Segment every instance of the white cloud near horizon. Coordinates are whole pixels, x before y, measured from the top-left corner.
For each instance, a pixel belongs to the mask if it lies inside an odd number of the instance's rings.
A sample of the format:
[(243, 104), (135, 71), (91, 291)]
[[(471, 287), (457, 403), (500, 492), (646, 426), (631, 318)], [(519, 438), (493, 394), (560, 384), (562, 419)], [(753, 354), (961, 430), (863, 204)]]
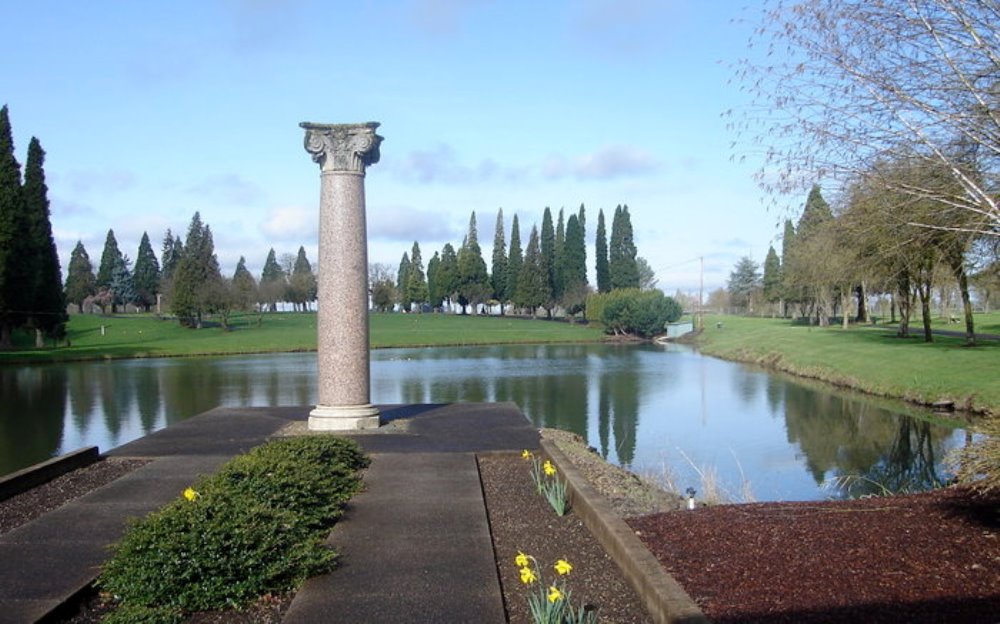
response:
[(318, 235), (318, 215), (315, 209), (291, 206), (270, 209), (260, 226), (260, 230), (271, 244), (286, 242), (293, 242), (297, 245), (316, 239)]

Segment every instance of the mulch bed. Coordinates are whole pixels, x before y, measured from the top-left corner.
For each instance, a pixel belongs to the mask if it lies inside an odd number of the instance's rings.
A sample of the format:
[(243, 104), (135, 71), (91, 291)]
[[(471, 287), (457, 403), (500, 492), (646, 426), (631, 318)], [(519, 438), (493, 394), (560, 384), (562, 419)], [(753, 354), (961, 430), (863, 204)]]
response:
[(905, 623), (1000, 623), (1000, 498), (976, 499), (965, 489), (953, 488), (915, 495), (832, 502), (729, 505), (651, 515), (626, 520), (650, 550), (717, 624), (838, 622)]
[(595, 608), (600, 622), (630, 624), (650, 621), (637, 596), (622, 576), (616, 565), (572, 510), (562, 517), (557, 516), (547, 501), (536, 493), (527, 462), (516, 455), (485, 455), (478, 459), (504, 599), (511, 624), (532, 623), (526, 600), (526, 586), (522, 584), (514, 561), (518, 551), (534, 556), (542, 569), (543, 581), (551, 582), (556, 575), (552, 567), (558, 559), (566, 559), (575, 567), (565, 581), (574, 605), (586, 604)]

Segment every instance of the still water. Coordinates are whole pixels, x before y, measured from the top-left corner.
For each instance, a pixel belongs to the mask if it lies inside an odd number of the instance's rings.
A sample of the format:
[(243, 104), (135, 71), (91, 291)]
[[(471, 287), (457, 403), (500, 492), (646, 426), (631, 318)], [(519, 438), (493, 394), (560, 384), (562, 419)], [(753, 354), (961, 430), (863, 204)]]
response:
[[(845, 495), (829, 482), (845, 476), (855, 477), (853, 495), (874, 490), (876, 481), (894, 489), (919, 489), (948, 478), (940, 462), (948, 449), (968, 443), (964, 429), (934, 423), (908, 407), (807, 384), (750, 367), (707, 357), (683, 346), (521, 345), (453, 348), (391, 349), (372, 351), (372, 400), (376, 403), (414, 403), (514, 401), (535, 425), (566, 429), (580, 434), (607, 460), (671, 481), (676, 487), (703, 489), (703, 474), (713, 478), (733, 499), (740, 500), (746, 484), (756, 500), (812, 500)], [(317, 398), (315, 353), (129, 360), (0, 368), (0, 475), (88, 444), (107, 450), (216, 406), (313, 405)]]

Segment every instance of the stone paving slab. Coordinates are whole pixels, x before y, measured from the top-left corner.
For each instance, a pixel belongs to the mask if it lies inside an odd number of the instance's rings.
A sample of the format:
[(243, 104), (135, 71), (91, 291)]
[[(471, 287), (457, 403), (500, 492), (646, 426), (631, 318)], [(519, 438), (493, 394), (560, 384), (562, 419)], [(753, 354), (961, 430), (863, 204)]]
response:
[(506, 622), (475, 454), (471, 453), (391, 453), (374, 455), (365, 478), (367, 491), (352, 498), (347, 515), (335, 526), (328, 541), (341, 555), (341, 565), (333, 573), (310, 579), (299, 592), (283, 622), (287, 624), (304, 624), (322, 622)]

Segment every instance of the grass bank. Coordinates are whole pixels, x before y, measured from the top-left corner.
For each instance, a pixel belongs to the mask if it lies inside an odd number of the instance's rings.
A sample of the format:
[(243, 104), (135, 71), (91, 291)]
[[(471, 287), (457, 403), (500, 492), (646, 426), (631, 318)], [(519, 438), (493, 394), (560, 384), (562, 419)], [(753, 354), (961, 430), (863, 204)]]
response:
[(696, 339), (701, 351), (706, 354), (727, 359), (761, 364), (768, 367), (882, 396), (893, 397), (924, 404), (947, 400), (954, 401), (957, 407), (975, 412), (1000, 414), (1000, 385), (996, 381), (1000, 369), (1000, 341), (983, 341), (975, 348), (964, 347), (962, 338), (936, 336), (933, 343), (925, 343), (920, 336), (904, 339), (896, 337), (893, 331), (853, 326), (846, 331), (838, 327), (821, 328), (794, 324), (787, 320), (721, 316), (706, 318), (705, 331)]
[[(231, 319), (231, 331), (212, 325), (199, 330), (182, 328), (176, 321), (162, 320), (150, 315), (118, 315), (114, 316), (72, 315), (67, 328), (68, 345), (35, 350), (32, 336), (18, 332), (15, 338), (15, 350), (0, 352), (0, 364), (11, 363), (178, 356), (307, 351), (316, 349), (316, 313), (274, 313), (272, 314), (238, 316)], [(503, 317), (484, 317), (435, 314), (418, 315), (390, 314), (373, 314), (370, 318), (371, 344), (373, 348), (494, 344), (595, 342), (602, 339), (603, 333), (599, 328), (540, 320)]]

